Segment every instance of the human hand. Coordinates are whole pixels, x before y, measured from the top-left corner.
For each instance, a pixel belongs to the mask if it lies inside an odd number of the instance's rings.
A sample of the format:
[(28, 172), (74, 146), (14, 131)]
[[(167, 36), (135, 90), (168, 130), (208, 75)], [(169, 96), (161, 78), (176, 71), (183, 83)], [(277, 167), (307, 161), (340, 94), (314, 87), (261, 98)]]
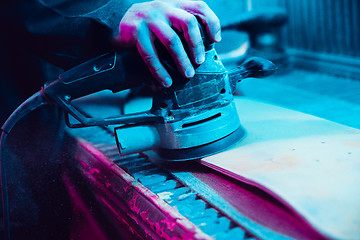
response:
[[(198, 25), (197, 17), (204, 23), (210, 40), (218, 43), (221, 39), (221, 29), (219, 20), (211, 9), (202, 1), (178, 0), (155, 0), (155, 1), (140, 3), (132, 5), (121, 20), (119, 27), (119, 34), (113, 39), (115, 45), (123, 47), (136, 47), (138, 51), (153, 75), (158, 82), (165, 87), (170, 87), (172, 83), (172, 79), (160, 61), (154, 45), (154, 40), (157, 39), (164, 45), (172, 57), (180, 73), (186, 78), (192, 78), (195, 73), (193, 65), (200, 65), (205, 59), (204, 47)], [(187, 53), (179, 37), (174, 29), (178, 30), (183, 36), (187, 43), (189, 52)]]

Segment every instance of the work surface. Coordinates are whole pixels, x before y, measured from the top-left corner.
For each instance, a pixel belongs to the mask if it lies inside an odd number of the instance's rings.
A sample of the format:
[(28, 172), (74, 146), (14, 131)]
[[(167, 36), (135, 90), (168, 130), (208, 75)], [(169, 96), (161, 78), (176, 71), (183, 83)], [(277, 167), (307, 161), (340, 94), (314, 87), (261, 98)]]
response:
[(245, 98), (236, 98), (235, 100), (242, 123), (247, 132), (246, 138), (231, 149), (222, 153), (201, 160), (202, 163), (241, 181), (257, 186), (271, 194), (293, 209), (311, 223), (314, 227), (327, 236), (334, 238), (349, 239), (356, 239), (360, 234), (360, 176), (360, 131), (352, 128), (309, 115)]
[[(359, 191), (356, 187), (360, 182), (356, 173), (359, 171), (359, 130), (348, 127), (298, 112), (264, 103), (254, 99), (243, 97), (236, 97), (236, 102), (242, 123), (247, 131), (247, 137), (235, 147), (236, 148), (203, 160), (202, 163), (211, 167), (234, 178), (261, 188), (274, 196), (299, 216), (309, 222), (319, 231), (327, 236), (343, 238), (356, 238), (359, 230)], [(225, 191), (220, 189), (217, 194), (210, 194), (202, 190), (210, 185), (206, 182), (211, 181), (213, 174), (204, 173), (204, 178), (198, 177), (201, 172), (194, 172), (192, 168), (187, 168), (189, 173), (170, 170), (172, 175), (180, 180), (231, 219), (254, 231), (260, 229), (252, 224), (246, 225), (237, 211), (229, 205), (233, 206), (237, 204), (226, 200), (224, 205), (220, 197)], [(125, 105), (125, 113), (148, 109), (151, 105), (151, 99), (136, 99)], [(101, 115), (101, 112), (117, 114), (119, 110), (109, 105), (101, 108), (90, 106), (90, 109), (96, 109), (96, 113)], [(245, 195), (237, 200), (244, 204)], [(114, 139), (110, 135), (107, 141), (113, 143)], [(267, 232), (261, 231), (262, 236), (269, 236)], [(230, 195), (236, 196), (240, 194), (234, 192)], [(257, 210), (264, 206), (256, 206)], [(267, 215), (266, 211), (260, 214)], [(248, 207), (242, 210), (247, 211)], [(97, 137), (96, 142), (100, 142)]]

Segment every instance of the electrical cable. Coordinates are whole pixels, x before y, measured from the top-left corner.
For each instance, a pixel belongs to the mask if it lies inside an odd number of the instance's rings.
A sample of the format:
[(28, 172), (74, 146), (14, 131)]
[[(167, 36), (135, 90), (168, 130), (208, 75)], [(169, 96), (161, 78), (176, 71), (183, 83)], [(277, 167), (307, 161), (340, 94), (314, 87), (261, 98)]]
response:
[(46, 99), (43, 95), (41, 90), (33, 95), (20, 105), (10, 116), (6, 121), (1, 128), (0, 145), (0, 175), (1, 195), (3, 207), (3, 221), (4, 233), (5, 239), (10, 240), (11, 235), (10, 234), (10, 211), (9, 204), (7, 183), (6, 168), (6, 162), (5, 149), (6, 139), (12, 129), (16, 124), (20, 120), (25, 116), (42, 105), (47, 103)]

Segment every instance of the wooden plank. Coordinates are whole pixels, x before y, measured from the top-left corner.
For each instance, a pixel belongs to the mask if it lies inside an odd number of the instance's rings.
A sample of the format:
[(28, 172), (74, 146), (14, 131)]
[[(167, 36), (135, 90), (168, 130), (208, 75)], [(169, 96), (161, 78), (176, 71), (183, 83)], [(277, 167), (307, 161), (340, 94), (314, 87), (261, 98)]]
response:
[[(203, 232), (196, 226), (158, 196), (145, 187), (111, 160), (106, 155), (89, 143), (82, 139), (78, 139), (74, 154), (75, 158), (78, 162), (78, 169), (81, 175), (81, 180), (90, 187), (94, 196), (102, 210), (109, 218), (112, 222), (114, 228), (127, 227), (132, 234), (133, 239), (188, 239), (209, 240), (213, 238)], [(116, 149), (116, 145), (114, 143), (111, 148)], [(122, 236), (114, 236), (114, 240)]]
[(246, 138), (231, 149), (222, 153), (202, 159), (202, 163), (243, 182), (256, 186), (269, 193), (297, 212), (323, 234), (332, 238), (353, 239), (360, 237), (360, 130), (298, 112), (242, 97), (235, 99), (240, 117), (247, 132)]

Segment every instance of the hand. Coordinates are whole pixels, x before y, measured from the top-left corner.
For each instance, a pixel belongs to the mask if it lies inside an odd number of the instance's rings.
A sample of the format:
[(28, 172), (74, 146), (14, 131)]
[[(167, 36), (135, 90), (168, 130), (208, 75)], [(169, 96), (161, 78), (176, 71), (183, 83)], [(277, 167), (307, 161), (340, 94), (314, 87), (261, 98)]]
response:
[[(169, 52), (173, 59), (180, 73), (186, 78), (192, 78), (195, 73), (193, 65), (200, 65), (205, 59), (204, 48), (196, 16), (204, 23), (210, 40), (218, 43), (221, 39), (221, 29), (219, 20), (205, 2), (201, 1), (177, 0), (154, 0), (156, 1), (140, 3), (132, 5), (126, 13), (120, 23), (119, 28), (119, 34), (114, 39), (114, 43), (118, 46), (136, 47), (151, 72), (160, 84), (166, 87), (170, 87), (172, 83), (172, 79), (160, 61), (154, 46), (154, 40), (159, 39)], [(183, 34), (188, 46), (189, 51), (187, 54), (179, 37), (174, 30), (174, 28)]]

